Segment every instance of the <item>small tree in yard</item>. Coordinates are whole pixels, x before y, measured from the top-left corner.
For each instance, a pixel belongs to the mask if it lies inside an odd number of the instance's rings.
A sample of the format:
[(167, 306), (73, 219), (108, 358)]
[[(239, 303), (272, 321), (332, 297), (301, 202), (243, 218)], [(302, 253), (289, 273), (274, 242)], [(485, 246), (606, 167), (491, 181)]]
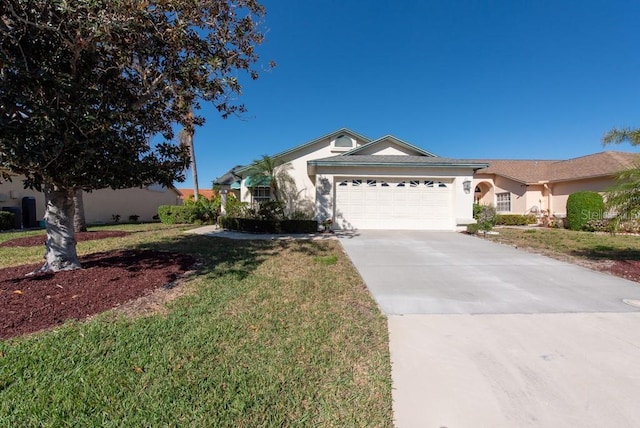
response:
[[(44, 192), (46, 207), (45, 219), (47, 234), (45, 263), (41, 271), (55, 271), (79, 268), (73, 227), (74, 197), (79, 190), (89, 191), (102, 188), (126, 188), (157, 183), (169, 186), (175, 181), (182, 181), (190, 160), (188, 150), (173, 142), (175, 125), (191, 130), (205, 120), (196, 114), (202, 101), (213, 104), (223, 117), (244, 111), (244, 107), (233, 103), (230, 97), (240, 93), (241, 87), (235, 75), (238, 69), (245, 71), (254, 79), (259, 76), (253, 65), (259, 60), (254, 48), (264, 40), (258, 24), (266, 12), (255, 0), (216, 0), (201, 2), (190, 0), (154, 1), (134, 0), (4, 0), (0, 2), (0, 170), (25, 175), (25, 186)], [(162, 141), (154, 142), (157, 135)]]
[(492, 228), (496, 225), (497, 217), (497, 213), (495, 207), (491, 205), (480, 205), (479, 208), (474, 210), (479, 230), (485, 233), (492, 230)]

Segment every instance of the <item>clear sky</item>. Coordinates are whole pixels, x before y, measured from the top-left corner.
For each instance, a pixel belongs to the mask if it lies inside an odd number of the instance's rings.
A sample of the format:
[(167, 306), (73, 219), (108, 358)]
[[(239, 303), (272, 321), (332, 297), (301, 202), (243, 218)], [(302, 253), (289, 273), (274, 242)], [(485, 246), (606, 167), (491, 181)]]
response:
[[(374, 139), (389, 134), (443, 157), (459, 158), (564, 159), (607, 150), (640, 151), (628, 145), (602, 147), (601, 136), (614, 126), (640, 127), (640, 1), (636, 0), (294, 0), (262, 0), (267, 10), (265, 43), (258, 49), (264, 64), (273, 59), (278, 65), (254, 82), (246, 80), (240, 100), (248, 109), (247, 117), (222, 120), (211, 110), (203, 127), (196, 130), (195, 141), (200, 188), (211, 188), (211, 181), (239, 163), (245, 165), (265, 154), (273, 155), (344, 127)], [(192, 187), (191, 176), (177, 187)]]

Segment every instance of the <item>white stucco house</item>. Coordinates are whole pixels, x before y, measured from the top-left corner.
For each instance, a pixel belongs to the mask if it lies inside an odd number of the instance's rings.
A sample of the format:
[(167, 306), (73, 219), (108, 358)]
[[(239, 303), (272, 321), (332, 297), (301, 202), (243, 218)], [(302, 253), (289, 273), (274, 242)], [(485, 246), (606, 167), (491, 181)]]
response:
[[(272, 157), (289, 166), (288, 174), (295, 180), (298, 203), (312, 207), (316, 219), (320, 221), (332, 219), (334, 228), (348, 230), (363, 229), (454, 230), (474, 222), (472, 215), (474, 193), (472, 188), (474, 171), (487, 167), (488, 163), (441, 157), (390, 135), (373, 140), (348, 129), (343, 128), (280, 153)], [(248, 202), (271, 199), (268, 186), (247, 185), (249, 166), (235, 171), (239, 179), (241, 200)]]

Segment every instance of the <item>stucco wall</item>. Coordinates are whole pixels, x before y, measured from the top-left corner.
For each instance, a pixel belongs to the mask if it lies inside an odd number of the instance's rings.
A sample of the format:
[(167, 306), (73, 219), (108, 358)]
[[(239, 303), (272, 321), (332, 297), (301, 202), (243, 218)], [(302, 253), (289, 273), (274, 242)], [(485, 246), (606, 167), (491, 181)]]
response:
[[(157, 189), (158, 191), (141, 188), (123, 189), (119, 190), (103, 189), (88, 193), (84, 192), (83, 199), (87, 224), (98, 223), (109, 223), (113, 222), (112, 216), (116, 214), (120, 215), (120, 221), (128, 221), (129, 215), (139, 215), (139, 221), (151, 221), (156, 214), (159, 205), (181, 205), (182, 202), (177, 191), (157, 186), (150, 186), (151, 189)], [(16, 207), (22, 209), (22, 197), (34, 197), (36, 202), (36, 219), (40, 220), (44, 217), (45, 203), (43, 193), (23, 188), (22, 179), (18, 177), (14, 177), (12, 182), (4, 181), (0, 184), (0, 207)]]
[(551, 188), (553, 194), (551, 204), (552, 202), (552, 213), (560, 215), (566, 215), (566, 203), (569, 195), (576, 192), (583, 191), (594, 191), (603, 193), (608, 189), (615, 184), (615, 179), (607, 177), (591, 179), (566, 182), (554, 183)]

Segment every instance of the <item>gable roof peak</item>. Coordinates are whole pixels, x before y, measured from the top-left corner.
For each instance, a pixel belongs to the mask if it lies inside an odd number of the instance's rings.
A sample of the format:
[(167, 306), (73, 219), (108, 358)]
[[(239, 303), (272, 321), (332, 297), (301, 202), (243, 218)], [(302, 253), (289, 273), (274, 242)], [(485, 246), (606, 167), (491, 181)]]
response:
[(436, 157), (440, 157), (437, 155), (422, 149), (403, 140), (390, 134), (388, 134), (381, 137), (362, 145), (342, 154), (341, 156), (346, 156), (355, 155), (362, 151), (367, 150), (376, 145), (381, 144), (386, 141), (390, 140), (394, 143), (409, 149), (419, 154), (417, 156)]

